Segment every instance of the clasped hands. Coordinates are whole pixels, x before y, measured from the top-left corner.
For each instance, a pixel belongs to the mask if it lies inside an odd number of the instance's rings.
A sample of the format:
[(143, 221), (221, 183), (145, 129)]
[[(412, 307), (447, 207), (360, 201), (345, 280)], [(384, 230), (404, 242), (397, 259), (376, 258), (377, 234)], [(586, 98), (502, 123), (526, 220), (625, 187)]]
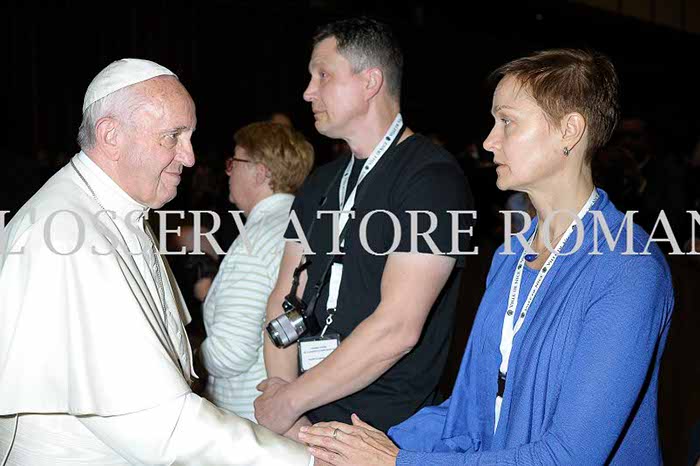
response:
[(263, 393), (255, 400), (255, 416), (260, 424), (277, 433), (307, 444), (312, 455), (317, 458), (316, 465), (321, 466), (323, 462), (336, 466), (395, 466), (399, 449), (384, 433), (364, 422), (356, 414), (352, 415), (352, 425), (336, 422), (321, 422), (312, 426), (303, 414), (306, 410), (294, 398), (288, 382), (280, 378), (271, 378), (264, 381), (256, 387)]

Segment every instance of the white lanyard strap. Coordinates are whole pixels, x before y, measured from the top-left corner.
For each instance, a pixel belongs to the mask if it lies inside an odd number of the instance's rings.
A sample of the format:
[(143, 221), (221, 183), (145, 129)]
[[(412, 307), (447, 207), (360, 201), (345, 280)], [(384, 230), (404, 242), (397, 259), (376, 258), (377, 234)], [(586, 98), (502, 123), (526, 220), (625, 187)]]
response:
[[(354, 155), (353, 155), (342, 176), (339, 190), (339, 205), (342, 211), (339, 218), (339, 234), (343, 231), (350, 217), (350, 213), (353, 209), (358, 189), (361, 183), (377, 164), (390, 147), (392, 147), (403, 126), (403, 121), (400, 112), (390, 126), (387, 132), (371, 153), (364, 165), (360, 173), (353, 189), (345, 202), (349, 180), (354, 164)], [(333, 263), (331, 270), (331, 274), (329, 282), (329, 293), (326, 305), (326, 310), (332, 310), (329, 314), (324, 328), (321, 335), (323, 336), (333, 320), (333, 313), (337, 307), (337, 303), (343, 271), (343, 263)], [(344, 244), (344, 239), (341, 245), (341, 248)]]
[[(571, 223), (539, 272), (531, 288), (514, 325), (513, 326), (525, 262), (526, 250), (524, 249), (519, 259), (513, 277), (506, 312), (504, 316), (500, 346), (502, 359), (499, 369), (499, 388), (495, 405), (495, 419), (494, 432), (498, 424), (502, 400), (502, 394), (504, 390), (514, 338), (522, 326), (530, 306), (534, 300), (546, 276), (550, 271), (567, 240), (573, 232), (578, 220), (582, 220), (596, 202), (599, 196), (595, 187), (587, 201), (579, 212), (578, 217)], [(530, 245), (539, 227), (539, 222), (530, 240)]]
[[(574, 230), (577, 223), (575, 219), (569, 226), (553, 251), (539, 272), (514, 325), (515, 312), (517, 306), (525, 261), (526, 249), (522, 252), (514, 273), (506, 312), (504, 317), (500, 347), (502, 358), (500, 373), (507, 374), (513, 339), (522, 326), (530, 306), (534, 300), (546, 276), (550, 271), (564, 245)], [(590, 210), (598, 198), (597, 190), (595, 188), (578, 214), (578, 218), (582, 219)], [(536, 233), (537, 228), (530, 239), (530, 244)]]
[(402, 116), (398, 114), (391, 125), (389, 129), (380, 142), (369, 156), (360, 173), (353, 189), (345, 202), (349, 180), (354, 164), (354, 156), (352, 156), (341, 179), (339, 193), (339, 206), (341, 206), (343, 211), (340, 215), (340, 220), (338, 232), (342, 232), (350, 216), (349, 212), (353, 209), (358, 188), (361, 183), (377, 164), (391, 146), (397, 136), (403, 125)]

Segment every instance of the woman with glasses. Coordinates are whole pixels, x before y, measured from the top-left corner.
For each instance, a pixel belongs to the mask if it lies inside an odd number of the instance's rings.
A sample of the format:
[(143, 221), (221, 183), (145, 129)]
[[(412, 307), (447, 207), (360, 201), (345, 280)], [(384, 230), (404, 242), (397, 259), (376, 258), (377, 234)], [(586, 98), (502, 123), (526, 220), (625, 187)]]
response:
[(245, 234), (241, 233), (229, 249), (209, 290), (203, 306), (203, 315), (207, 336), (197, 353), (208, 374), (205, 396), (218, 406), (255, 422), (253, 402), (259, 394), (255, 387), (267, 377), (263, 356), (263, 327), (267, 300), (276, 282), (284, 246), (283, 235), (287, 225), (294, 192), (298, 189), (312, 168), (314, 157), (313, 147), (299, 132), (276, 123), (261, 122), (247, 125), (234, 134), (235, 148), (234, 155), (227, 160), (226, 171), (229, 178), (229, 198), (246, 217)]

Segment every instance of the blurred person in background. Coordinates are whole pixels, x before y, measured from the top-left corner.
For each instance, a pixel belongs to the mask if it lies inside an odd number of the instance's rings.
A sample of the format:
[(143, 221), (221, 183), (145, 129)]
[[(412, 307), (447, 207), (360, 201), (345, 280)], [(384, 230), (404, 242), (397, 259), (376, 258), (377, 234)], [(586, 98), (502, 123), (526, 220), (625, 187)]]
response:
[(199, 350), (199, 356), (208, 374), (205, 396), (219, 407), (255, 421), (253, 402), (259, 394), (255, 387), (267, 377), (263, 356), (263, 330), (267, 300), (276, 282), (285, 243), (283, 236), (288, 222), (295, 191), (299, 188), (312, 168), (314, 157), (313, 147), (299, 132), (287, 126), (269, 122), (261, 122), (247, 125), (234, 134), (235, 148), (234, 155), (228, 159), (226, 172), (229, 178), (229, 199), (246, 215), (245, 236), (240, 234), (228, 251), (204, 301), (203, 314), (207, 336)]

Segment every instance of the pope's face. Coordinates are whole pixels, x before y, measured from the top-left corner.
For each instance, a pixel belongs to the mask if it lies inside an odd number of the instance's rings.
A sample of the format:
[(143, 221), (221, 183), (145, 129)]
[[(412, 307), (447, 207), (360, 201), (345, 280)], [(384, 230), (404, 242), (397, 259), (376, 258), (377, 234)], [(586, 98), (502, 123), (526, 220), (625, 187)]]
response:
[(195, 106), (189, 94), (175, 77), (159, 77), (146, 81), (140, 89), (146, 99), (144, 104), (134, 111), (129, 121), (125, 123), (120, 146), (119, 170), (123, 189), (135, 200), (152, 208), (160, 208), (176, 196), (183, 168), (194, 166), (195, 158), (191, 142), (191, 137), (196, 125)]

